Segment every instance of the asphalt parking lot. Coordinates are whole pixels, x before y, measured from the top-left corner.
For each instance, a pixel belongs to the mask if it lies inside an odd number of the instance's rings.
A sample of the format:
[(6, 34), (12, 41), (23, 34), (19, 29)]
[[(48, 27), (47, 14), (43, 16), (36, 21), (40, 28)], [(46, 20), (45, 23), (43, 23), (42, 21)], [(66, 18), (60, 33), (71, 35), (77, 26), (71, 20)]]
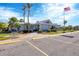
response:
[(26, 40), (18, 43), (5, 45), (0, 45), (0, 55), (3, 56), (79, 56), (79, 32), (76, 33), (66, 34), (67, 35), (54, 36), (42, 38), (37, 39), (39, 40), (35, 40), (29, 39), (31, 40), (26, 39), (24, 39)]

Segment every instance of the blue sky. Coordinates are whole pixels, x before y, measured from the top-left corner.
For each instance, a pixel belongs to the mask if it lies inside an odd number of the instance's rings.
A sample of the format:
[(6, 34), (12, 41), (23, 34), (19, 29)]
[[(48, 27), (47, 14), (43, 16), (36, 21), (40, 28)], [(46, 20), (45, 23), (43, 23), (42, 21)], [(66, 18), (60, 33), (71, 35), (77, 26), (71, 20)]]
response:
[[(30, 23), (35, 23), (36, 21), (40, 21), (49, 19), (53, 22), (51, 23), (56, 23), (60, 25), (64, 24), (63, 23), (63, 16), (65, 16), (65, 20), (69, 21), (68, 22), (67, 25), (79, 25), (79, 3), (74, 3), (70, 4), (66, 3), (33, 3), (30, 5), (32, 5), (31, 10), (30, 14), (31, 12), (30, 19)], [(0, 22), (8, 22), (8, 19), (11, 17), (17, 17), (19, 19), (24, 18), (22, 17), (23, 13), (22, 9), (23, 3), (0, 3)], [(63, 9), (66, 7), (70, 7), (70, 11), (66, 12), (65, 13), (67, 14), (63, 15)], [(27, 21), (27, 9), (26, 11), (26, 23)]]

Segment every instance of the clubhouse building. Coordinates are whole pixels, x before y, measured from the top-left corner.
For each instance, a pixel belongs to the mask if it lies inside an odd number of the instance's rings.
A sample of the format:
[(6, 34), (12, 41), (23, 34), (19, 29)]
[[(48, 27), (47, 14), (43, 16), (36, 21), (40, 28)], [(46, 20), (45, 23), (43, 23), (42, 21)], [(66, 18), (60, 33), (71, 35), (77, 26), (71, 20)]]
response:
[[(48, 20), (38, 21), (34, 24), (30, 24), (29, 26), (29, 30), (32, 31), (39, 31), (37, 30), (42, 31), (49, 31), (52, 27), (55, 28), (59, 28), (61, 26), (57, 24), (53, 24), (48, 18)], [(23, 20), (20, 20), (21, 27), (19, 29), (20, 31), (27, 30), (27, 28), (28, 24), (26, 22), (25, 24)]]

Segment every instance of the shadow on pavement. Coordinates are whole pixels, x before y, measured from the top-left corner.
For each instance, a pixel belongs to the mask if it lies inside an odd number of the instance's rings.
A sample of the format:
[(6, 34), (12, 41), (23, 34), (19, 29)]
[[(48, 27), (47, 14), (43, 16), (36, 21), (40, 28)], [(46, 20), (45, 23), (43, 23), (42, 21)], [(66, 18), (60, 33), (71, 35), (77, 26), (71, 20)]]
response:
[(60, 35), (62, 36), (72, 38), (74, 38), (74, 36), (64, 35)]

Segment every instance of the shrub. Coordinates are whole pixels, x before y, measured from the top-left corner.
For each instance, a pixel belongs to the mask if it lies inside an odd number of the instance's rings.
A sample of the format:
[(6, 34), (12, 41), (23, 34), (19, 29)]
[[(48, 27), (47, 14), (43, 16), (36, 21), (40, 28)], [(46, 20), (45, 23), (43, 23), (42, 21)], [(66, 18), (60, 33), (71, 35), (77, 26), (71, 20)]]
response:
[(38, 33), (42, 33), (42, 31), (38, 31)]
[(27, 30), (23, 30), (23, 33), (27, 33), (28, 31)]
[(71, 30), (71, 32), (74, 32), (74, 30)]
[(57, 32), (57, 30), (55, 29), (53, 29), (50, 31)]

